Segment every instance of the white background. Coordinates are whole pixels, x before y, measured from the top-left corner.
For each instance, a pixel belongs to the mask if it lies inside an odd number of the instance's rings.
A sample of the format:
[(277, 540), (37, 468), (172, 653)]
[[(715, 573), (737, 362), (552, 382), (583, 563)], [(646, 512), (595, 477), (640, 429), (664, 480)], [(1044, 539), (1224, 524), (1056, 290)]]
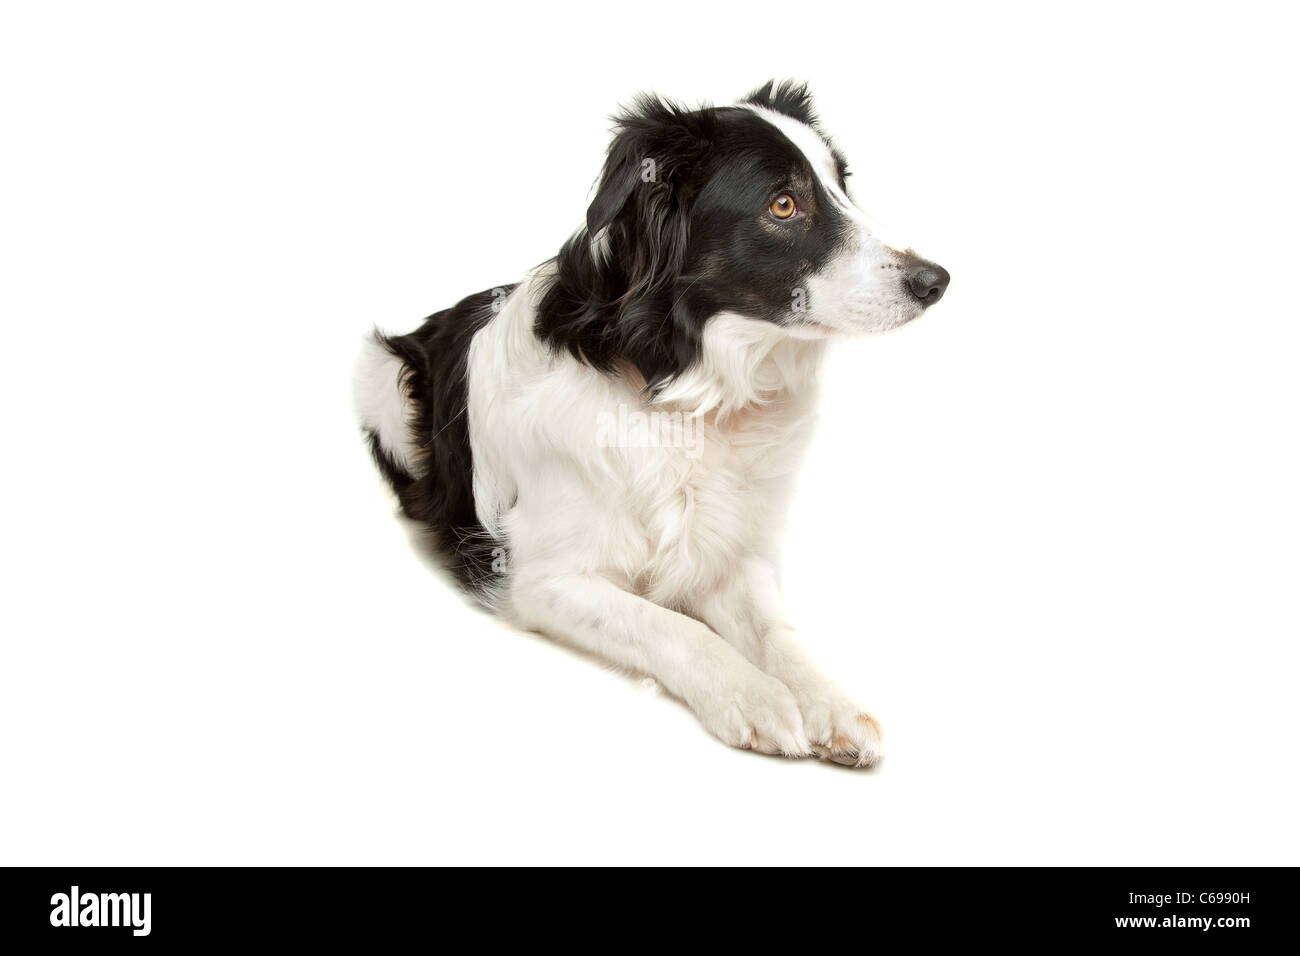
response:
[[(7, 4), (0, 25), (4, 461), (0, 701), (0, 862), (35, 864), (574, 862), (1206, 864), (1296, 864), (1297, 410), (1295, 25), (1282, 5), (1026, 5), (692, 4), (462, 4)], [(844, 346), (827, 368), (827, 412), (791, 518), (785, 575), (794, 620), (828, 669), (882, 718), (888, 759), (871, 774), (728, 751), (675, 702), (536, 637), (513, 633), (469, 609), (413, 551), (365, 455), (349, 409), (350, 363), (369, 325), (402, 331), (465, 294), (519, 278), (579, 226), (607, 139), (608, 115), (642, 88), (689, 101), (728, 102), (771, 76), (810, 80), (827, 126), (849, 155), (859, 202), (953, 272), (946, 301), (901, 333)]]

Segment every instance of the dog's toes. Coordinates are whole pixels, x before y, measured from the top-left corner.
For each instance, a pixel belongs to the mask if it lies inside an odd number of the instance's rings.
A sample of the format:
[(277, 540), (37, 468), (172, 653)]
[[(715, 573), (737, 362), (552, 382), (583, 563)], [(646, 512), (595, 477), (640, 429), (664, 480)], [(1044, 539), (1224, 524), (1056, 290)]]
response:
[(804, 731), (800, 710), (791, 692), (778, 680), (762, 675), (734, 691), (720, 706), (700, 716), (708, 729), (730, 746), (768, 754), (801, 757), (813, 755), (813, 750)]
[(832, 720), (830, 733), (813, 741), (813, 749), (821, 758), (841, 765), (865, 770), (878, 764), (882, 757), (881, 734), (878, 723), (867, 713), (858, 713)]

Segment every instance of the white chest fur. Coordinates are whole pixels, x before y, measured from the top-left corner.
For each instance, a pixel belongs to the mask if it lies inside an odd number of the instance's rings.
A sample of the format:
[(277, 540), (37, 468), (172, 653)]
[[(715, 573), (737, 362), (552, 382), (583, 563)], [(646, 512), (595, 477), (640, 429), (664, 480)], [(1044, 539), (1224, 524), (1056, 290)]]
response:
[(717, 583), (750, 554), (768, 554), (781, 523), (790, 486), (810, 429), (820, 344), (788, 339), (776, 326), (734, 316), (716, 316), (705, 330), (702, 360), (650, 404), (632, 376), (612, 376), (592, 370), (566, 355), (550, 354), (531, 333), (531, 301), (519, 295), (477, 335), (470, 354), (469, 415), (475, 466), (475, 499), (481, 521), (510, 548), (510, 576), (568, 571), (601, 575), (668, 607)]
[(634, 580), (636, 589), (659, 603), (675, 604), (682, 595), (698, 593), (715, 585), (718, 578), (732, 572), (748, 554), (768, 554), (780, 525), (807, 423), (806, 416), (784, 400), (742, 408), (722, 417), (714, 412), (693, 416), (683, 413), (685, 442), (671, 447), (654, 449), (652, 453), (627, 455), (622, 462), (623, 484), (621, 491), (628, 523), (641, 524), (645, 540), (642, 568)]

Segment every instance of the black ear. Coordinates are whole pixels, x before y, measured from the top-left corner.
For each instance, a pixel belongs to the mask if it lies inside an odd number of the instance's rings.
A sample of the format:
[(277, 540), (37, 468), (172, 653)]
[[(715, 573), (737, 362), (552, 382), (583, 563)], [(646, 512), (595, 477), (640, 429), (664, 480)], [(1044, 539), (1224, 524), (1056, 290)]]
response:
[(688, 215), (698, 187), (704, 176), (703, 161), (712, 143), (717, 118), (711, 108), (689, 111), (647, 95), (616, 119), (616, 132), (597, 191), (586, 215), (589, 236), (607, 228), (606, 245), (623, 268), (625, 280), (624, 301), (671, 284), (683, 263), (689, 236)]
[(647, 146), (639, 136), (625, 130), (616, 137), (611, 145), (597, 192), (587, 211), (587, 226), (589, 234), (594, 235), (609, 224), (624, 208), (640, 180), (642, 173), (641, 155), (646, 152)]
[(701, 325), (694, 314), (694, 300), (685, 294), (693, 283), (684, 283), (692, 206), (709, 173), (707, 165), (716, 136), (717, 114), (711, 107), (689, 111), (646, 95), (616, 119), (615, 133), (595, 196), (587, 211), (587, 228), (567, 241), (557, 257), (555, 277), (538, 305), (537, 335), (553, 347), (566, 348), (574, 357), (604, 371), (612, 370), (617, 359), (633, 363), (652, 390), (672, 378), (698, 357)]
[(747, 94), (740, 102), (772, 110), (813, 126), (817, 126), (817, 117), (813, 106), (812, 95), (807, 85), (793, 80), (769, 81)]

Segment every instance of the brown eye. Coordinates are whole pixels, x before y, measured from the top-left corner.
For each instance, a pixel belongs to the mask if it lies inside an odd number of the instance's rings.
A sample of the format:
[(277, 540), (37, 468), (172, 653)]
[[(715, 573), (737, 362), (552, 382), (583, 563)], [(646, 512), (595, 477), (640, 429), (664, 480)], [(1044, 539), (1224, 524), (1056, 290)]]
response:
[(785, 220), (790, 218), (796, 211), (796, 207), (794, 199), (788, 194), (781, 194), (769, 205), (769, 210), (774, 217), (780, 220)]

